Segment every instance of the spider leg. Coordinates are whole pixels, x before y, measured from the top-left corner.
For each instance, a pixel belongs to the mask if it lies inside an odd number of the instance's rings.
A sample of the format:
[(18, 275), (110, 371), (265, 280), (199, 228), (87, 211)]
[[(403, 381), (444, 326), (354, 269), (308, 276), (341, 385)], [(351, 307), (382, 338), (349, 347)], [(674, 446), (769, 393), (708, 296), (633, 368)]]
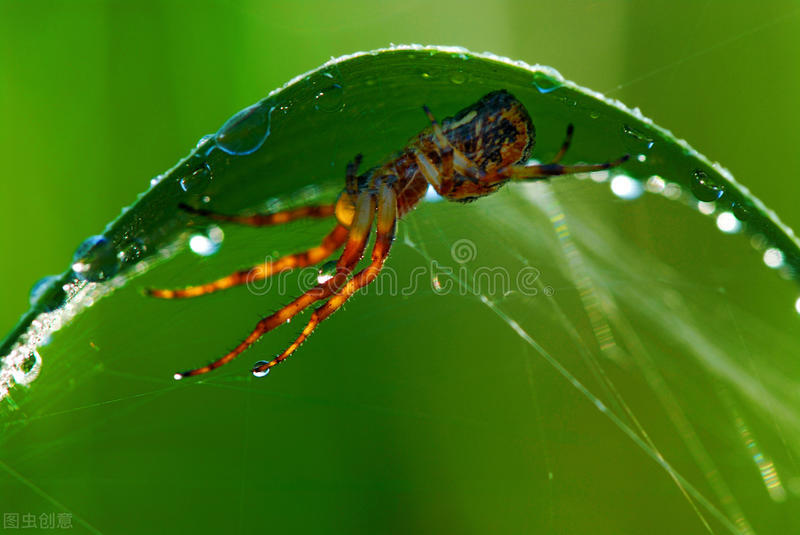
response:
[(163, 299), (175, 299), (196, 297), (258, 280), (262, 280), (289, 270), (318, 264), (333, 254), (346, 240), (349, 232), (347, 228), (338, 224), (322, 241), (320, 245), (302, 252), (284, 256), (276, 260), (263, 263), (250, 268), (237, 271), (229, 275), (208, 283), (188, 287), (180, 289), (146, 289), (145, 293), (150, 296)]
[(559, 163), (570, 147), (574, 130), (574, 126), (571, 122), (567, 127), (566, 137), (559, 151), (550, 163), (554, 164)]
[(452, 177), (454, 168), (454, 150), (444, 134), (441, 126), (428, 107), (424, 104), (423, 109), (431, 123), (437, 147), (441, 156), (441, 169), (440, 174), (445, 177)]
[(265, 214), (241, 215), (230, 215), (217, 213), (206, 209), (192, 207), (184, 203), (180, 203), (179, 207), (183, 210), (191, 214), (201, 216), (215, 221), (236, 223), (256, 227), (277, 225), (304, 218), (325, 218), (334, 214), (335, 208), (335, 204), (314, 205), (304, 206), (288, 210)]
[(335, 275), (326, 282), (317, 285), (271, 315), (259, 321), (249, 335), (235, 348), (224, 356), (205, 366), (174, 374), (175, 379), (180, 379), (189, 376), (204, 374), (229, 362), (245, 350), (262, 336), (276, 327), (286, 322), (315, 302), (324, 299), (337, 292), (346, 282), (355, 267), (362, 258), (374, 217), (375, 207), (375, 197), (368, 193), (360, 194), (358, 199), (354, 218), (344, 250), (337, 263)]
[(562, 175), (603, 170), (619, 166), (629, 159), (631, 155), (627, 154), (617, 159), (612, 161), (599, 164), (590, 164), (562, 165), (558, 163), (553, 163), (530, 165), (513, 165), (500, 170), (496, 176), (502, 179), (546, 179), (552, 176)]
[(355, 156), (353, 161), (348, 163), (346, 169), (346, 188), (348, 194), (355, 195), (358, 193), (357, 176), (357, 170), (361, 163), (363, 155), (359, 153)]
[(431, 122), (434, 134), (434, 138), (442, 159), (439, 179), (442, 184), (450, 184), (454, 175), (454, 171), (474, 182), (480, 181), (486, 174), (464, 154), (452, 146), (442, 130), (441, 126), (427, 106), (422, 107)]
[(376, 239), (372, 253), (370, 265), (358, 273), (349, 281), (326, 302), (314, 311), (307, 325), (297, 339), (282, 353), (270, 361), (257, 364), (253, 369), (253, 374), (260, 377), (267, 374), (270, 368), (278, 364), (287, 358), (307, 339), (320, 323), (341, 307), (355, 292), (374, 281), (380, 273), (389, 252), (395, 233), (397, 217), (397, 202), (395, 193), (389, 185), (383, 184), (378, 193), (377, 222)]

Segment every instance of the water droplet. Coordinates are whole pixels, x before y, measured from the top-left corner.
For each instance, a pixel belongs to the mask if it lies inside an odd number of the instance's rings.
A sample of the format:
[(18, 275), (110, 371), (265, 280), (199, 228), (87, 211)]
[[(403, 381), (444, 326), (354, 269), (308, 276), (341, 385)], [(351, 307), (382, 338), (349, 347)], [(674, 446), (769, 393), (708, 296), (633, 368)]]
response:
[(651, 149), (654, 145), (654, 140), (644, 132), (633, 127), (627, 124), (622, 124), (622, 130), (624, 137), (625, 144), (635, 152), (643, 148), (647, 150)]
[(198, 233), (191, 236), (189, 240), (190, 249), (196, 254), (203, 256), (211, 256), (219, 250), (224, 239), (224, 234), (221, 228), (215, 225), (211, 225), (206, 229), (204, 233)]
[(600, 117), (599, 113), (595, 111), (591, 111), (589, 114), (589, 115), (591, 119), (596, 119)]
[(751, 215), (751, 207), (742, 202), (737, 201), (732, 204), (732, 211), (735, 217), (741, 221), (745, 221), (749, 219)]
[(724, 191), (722, 187), (709, 178), (705, 172), (697, 168), (693, 173), (693, 180), (691, 184), (691, 189), (695, 197), (699, 200), (705, 202), (710, 202), (715, 201), (723, 195)]
[(232, 155), (245, 155), (253, 153), (261, 147), (270, 134), (271, 122), (271, 116), (275, 106), (268, 107), (265, 103), (257, 103), (237, 113), (226, 122), (215, 135), (216, 145), (225, 152)]
[(539, 71), (533, 74), (533, 82), (540, 93), (544, 94), (549, 93), (561, 87), (562, 82), (543, 72)]
[(263, 377), (269, 374), (271, 369), (272, 368), (268, 368), (263, 371), (259, 371), (255, 369), (263, 365), (268, 364), (268, 361), (262, 360), (260, 361), (259, 361), (254, 364), (254, 368), (252, 372), (255, 377)]
[(611, 190), (616, 196), (626, 200), (633, 200), (643, 195), (644, 189), (639, 181), (625, 175), (616, 175), (611, 181), (610, 186)]
[(680, 186), (676, 183), (669, 183), (664, 187), (663, 194), (666, 198), (672, 200), (676, 200), (680, 198), (682, 191)]
[(213, 141), (215, 136), (214, 134), (206, 134), (198, 140), (197, 145), (196, 143), (196, 148), (200, 148), (211, 141)]
[(213, 174), (210, 166), (204, 162), (201, 166), (196, 169), (190, 174), (181, 178), (179, 182), (181, 189), (185, 192), (198, 187), (213, 179)]
[(798, 314), (800, 314), (800, 297), (798, 297), (795, 303), (795, 308)]
[(31, 306), (34, 306), (54, 285), (60, 277), (56, 275), (51, 275), (39, 279), (32, 287), (29, 294), (29, 302)]
[(763, 259), (764, 263), (769, 267), (775, 269), (779, 268), (783, 265), (784, 261), (784, 257), (783, 252), (779, 249), (773, 247), (768, 249), (764, 252)]
[(654, 193), (661, 193), (664, 191), (666, 184), (663, 178), (654, 174), (653, 176), (649, 177), (646, 183), (645, 187), (647, 191)]
[(78, 247), (73, 257), (72, 269), (76, 276), (80, 279), (92, 282), (103, 281), (115, 275), (119, 267), (115, 249), (109, 240), (102, 236), (96, 235), (88, 238)]
[(343, 89), (341, 85), (337, 83), (335, 83), (319, 91), (315, 97), (315, 110), (329, 112), (337, 112), (342, 110), (345, 106), (343, 99)]
[(705, 202), (701, 201), (697, 203), (697, 208), (699, 212), (705, 215), (710, 215), (714, 213), (716, 209), (716, 204), (713, 202)]
[(337, 262), (336, 260), (332, 260), (325, 263), (319, 268), (318, 273), (317, 281), (319, 284), (323, 284), (332, 278), (336, 272)]
[(143, 258), (147, 250), (146, 246), (139, 238), (134, 238), (122, 246), (117, 255), (118, 260), (122, 263), (128, 265), (134, 264)]
[(466, 76), (463, 72), (459, 71), (451, 75), (450, 81), (454, 84), (459, 85), (463, 84), (466, 80), (467, 78)]
[(721, 213), (717, 216), (716, 223), (717, 227), (724, 233), (731, 234), (741, 231), (741, 223), (732, 212), (727, 211)]

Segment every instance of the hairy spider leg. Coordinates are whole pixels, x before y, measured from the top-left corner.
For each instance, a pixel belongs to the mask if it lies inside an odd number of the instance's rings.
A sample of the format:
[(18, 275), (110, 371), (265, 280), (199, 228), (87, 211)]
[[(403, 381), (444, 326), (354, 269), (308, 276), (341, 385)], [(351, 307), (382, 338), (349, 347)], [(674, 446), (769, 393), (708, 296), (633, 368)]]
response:
[(188, 376), (204, 374), (229, 362), (245, 350), (262, 336), (276, 327), (283, 324), (315, 302), (326, 298), (338, 291), (346, 282), (355, 267), (362, 258), (374, 217), (375, 207), (375, 200), (373, 195), (364, 192), (357, 200), (354, 218), (344, 250), (337, 263), (335, 275), (329, 280), (310, 289), (290, 303), (269, 316), (259, 321), (251, 332), (236, 348), (217, 360), (203, 367), (174, 374), (175, 379), (181, 379)]
[(599, 164), (587, 164), (563, 165), (553, 162), (545, 164), (525, 165), (514, 165), (503, 168), (496, 175), (499, 180), (512, 179), (545, 179), (552, 176), (562, 175), (603, 170), (619, 166), (629, 159), (630, 155), (627, 154), (617, 159), (612, 161)]
[(217, 213), (206, 209), (192, 207), (186, 204), (182, 203), (178, 206), (183, 210), (191, 214), (201, 216), (215, 221), (236, 223), (256, 227), (278, 225), (305, 218), (325, 218), (333, 215), (335, 210), (335, 204), (314, 205), (304, 206), (288, 210), (265, 214), (243, 215), (230, 215)]
[(346, 241), (349, 232), (347, 228), (338, 223), (334, 228), (322, 241), (319, 245), (305, 251), (284, 256), (276, 260), (267, 262), (245, 269), (237, 271), (229, 275), (208, 283), (177, 289), (147, 289), (146, 294), (154, 297), (164, 299), (178, 299), (195, 297), (211, 293), (239, 285), (250, 283), (257, 280), (261, 280), (292, 269), (305, 267), (317, 264), (329, 257)]
[(359, 272), (326, 302), (314, 311), (309, 321), (297, 339), (282, 353), (270, 361), (256, 366), (252, 370), (255, 375), (260, 376), (266, 375), (269, 369), (286, 359), (310, 336), (317, 326), (343, 305), (355, 292), (373, 282), (381, 271), (390, 249), (395, 235), (397, 216), (397, 200), (395, 192), (390, 185), (383, 183), (378, 192), (376, 231), (376, 241), (372, 252), (370, 265)]

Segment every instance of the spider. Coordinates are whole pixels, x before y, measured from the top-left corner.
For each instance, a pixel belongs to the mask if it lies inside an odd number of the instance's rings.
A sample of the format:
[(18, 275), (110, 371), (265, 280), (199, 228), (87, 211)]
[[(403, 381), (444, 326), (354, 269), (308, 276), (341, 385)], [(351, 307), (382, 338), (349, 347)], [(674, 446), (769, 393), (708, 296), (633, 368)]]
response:
[[(468, 202), (495, 192), (509, 180), (546, 180), (552, 176), (606, 169), (620, 165), (628, 159), (629, 155), (601, 164), (563, 165), (559, 163), (569, 148), (574, 128), (568, 124), (565, 140), (553, 160), (545, 164), (527, 165), (535, 139), (535, 129), (528, 112), (521, 102), (504, 89), (488, 93), (475, 103), (439, 123), (426, 105), (422, 107), (431, 124), (409, 140), (406, 146), (380, 164), (359, 175), (357, 171), (363, 158), (360, 153), (346, 166), (346, 186), (335, 203), (302, 207), (274, 213), (250, 215), (226, 215), (184, 205), (180, 207), (192, 214), (213, 220), (260, 227), (281, 224), (303, 218), (324, 218), (334, 216), (337, 223), (316, 247), (242, 270), (209, 283), (178, 289), (150, 289), (146, 292), (153, 297), (168, 299), (195, 297), (269, 277), (288, 270), (320, 264), (344, 246), (332, 277), (310, 289), (271, 315), (259, 321), (249, 335), (233, 350), (207, 365), (175, 374), (175, 379), (204, 374), (231, 361), (264, 335), (315, 303), (325, 301), (312, 314), (306, 326), (296, 340), (271, 361), (258, 361), (251, 370), (257, 378), (266, 375), (272, 367), (284, 361), (309, 337), (316, 327), (338, 309), (356, 292), (376, 279), (384, 264), (395, 236), (397, 220), (405, 215), (423, 198), (430, 184), (439, 195), (453, 201)], [(373, 224), (376, 228), (376, 237), (369, 266), (352, 274), (363, 256)]]

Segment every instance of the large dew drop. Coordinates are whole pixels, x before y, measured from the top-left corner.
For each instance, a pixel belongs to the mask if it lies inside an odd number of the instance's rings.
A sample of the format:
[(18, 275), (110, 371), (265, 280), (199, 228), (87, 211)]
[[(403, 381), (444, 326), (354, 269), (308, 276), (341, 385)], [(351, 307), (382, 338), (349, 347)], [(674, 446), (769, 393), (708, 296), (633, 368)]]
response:
[(120, 267), (116, 252), (111, 242), (103, 236), (96, 235), (88, 238), (78, 247), (73, 257), (72, 270), (79, 279), (94, 282), (106, 280), (115, 275)]
[(245, 155), (253, 153), (261, 147), (270, 133), (271, 116), (275, 106), (270, 107), (262, 103), (257, 103), (237, 113), (226, 122), (215, 135), (216, 146), (231, 155)]
[(268, 361), (262, 360), (260, 361), (259, 361), (254, 364), (254, 368), (252, 372), (255, 377), (260, 377), (258, 378), (264, 377), (270, 373), (270, 368), (265, 369), (264, 371), (259, 371), (255, 369), (263, 365), (268, 364)]
[(723, 195), (724, 191), (722, 187), (712, 181), (704, 171), (698, 169), (693, 172), (693, 180), (691, 184), (691, 189), (694, 195), (699, 201), (708, 202), (716, 201), (718, 199)]
[(561, 87), (562, 82), (554, 77), (539, 71), (533, 74), (533, 82), (538, 91), (543, 94), (549, 93)]

